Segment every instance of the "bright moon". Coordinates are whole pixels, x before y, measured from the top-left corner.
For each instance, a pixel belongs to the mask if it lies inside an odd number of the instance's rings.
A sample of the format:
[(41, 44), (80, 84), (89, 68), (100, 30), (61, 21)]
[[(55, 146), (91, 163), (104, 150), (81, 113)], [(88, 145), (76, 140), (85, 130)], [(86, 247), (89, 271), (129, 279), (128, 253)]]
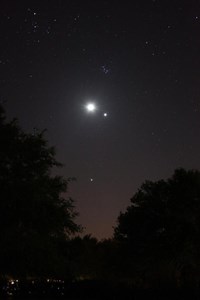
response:
[(96, 109), (96, 108), (95, 104), (91, 103), (89, 103), (86, 105), (86, 109), (90, 112), (94, 112)]

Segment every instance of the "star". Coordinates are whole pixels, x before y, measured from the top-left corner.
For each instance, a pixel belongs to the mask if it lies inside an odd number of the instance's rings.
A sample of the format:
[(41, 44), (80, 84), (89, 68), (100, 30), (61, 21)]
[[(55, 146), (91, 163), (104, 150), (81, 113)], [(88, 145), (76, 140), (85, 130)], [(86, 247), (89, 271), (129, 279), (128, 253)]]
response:
[(106, 117), (109, 115), (106, 113), (104, 113), (103, 116)]

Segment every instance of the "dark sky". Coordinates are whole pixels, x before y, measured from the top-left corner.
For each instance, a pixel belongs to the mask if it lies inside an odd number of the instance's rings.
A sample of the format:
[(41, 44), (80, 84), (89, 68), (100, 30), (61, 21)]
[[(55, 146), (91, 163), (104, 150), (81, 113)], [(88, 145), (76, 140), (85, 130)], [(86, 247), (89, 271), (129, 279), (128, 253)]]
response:
[[(32, 132), (34, 127), (48, 130), (46, 135), (51, 145), (55, 145), (57, 150), (57, 159), (65, 165), (59, 172), (66, 177), (73, 176), (77, 177), (77, 182), (71, 185), (71, 193), (76, 201), (76, 207), (80, 214), (78, 221), (86, 228), (85, 232), (100, 238), (111, 237), (118, 213), (126, 208), (131, 198), (145, 179), (155, 180), (171, 176), (176, 167), (200, 169), (200, 1), (187, 0), (85, 1), (68, 0), (14, 1), (0, 1), (0, 100), (4, 103), (8, 116), (19, 118), (21, 126), (28, 132)], [(98, 108), (95, 113), (88, 113), (85, 108), (86, 102), (95, 102)], [(102, 116), (104, 112), (108, 113), (107, 117)]]

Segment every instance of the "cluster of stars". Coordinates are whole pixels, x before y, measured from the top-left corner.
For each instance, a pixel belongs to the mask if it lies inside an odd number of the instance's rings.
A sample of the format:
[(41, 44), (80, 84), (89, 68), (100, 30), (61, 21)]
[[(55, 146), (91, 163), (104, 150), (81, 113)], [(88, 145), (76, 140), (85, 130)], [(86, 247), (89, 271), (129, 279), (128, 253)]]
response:
[(110, 74), (111, 69), (110, 71), (110, 67), (109, 69), (106, 65), (102, 65), (100, 69), (106, 76), (109, 72)]

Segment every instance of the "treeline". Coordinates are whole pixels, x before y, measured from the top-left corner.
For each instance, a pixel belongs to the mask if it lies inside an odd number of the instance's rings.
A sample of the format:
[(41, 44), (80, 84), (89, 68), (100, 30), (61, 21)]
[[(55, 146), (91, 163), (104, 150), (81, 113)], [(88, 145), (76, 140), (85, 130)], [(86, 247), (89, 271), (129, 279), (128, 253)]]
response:
[(50, 147), (44, 136), (44, 132), (35, 131), (30, 134), (25, 133), (20, 127), (17, 120), (7, 121), (4, 110), (0, 106), (0, 272), (1, 278), (56, 278), (68, 280), (96, 280), (125, 284), (138, 289), (163, 288), (199, 288), (200, 280), (200, 172), (195, 170), (187, 171), (183, 169), (176, 170), (171, 178), (154, 182), (146, 181), (132, 198), (130, 205), (124, 213), (120, 213), (111, 239), (100, 241), (89, 235), (83, 237), (77, 236), (82, 230), (81, 226), (76, 223), (76, 213), (73, 200), (67, 196), (67, 187), (71, 179), (65, 179), (61, 176), (54, 176), (52, 170), (56, 167), (62, 166), (56, 161), (54, 148)]
[(180, 169), (175, 171), (173, 176), (167, 180), (162, 180), (155, 182), (145, 182), (131, 200), (131, 204), (124, 213), (120, 213), (114, 232), (114, 236), (112, 239), (99, 242), (92, 238), (87, 236), (82, 239), (78, 238), (71, 241), (71, 246), (77, 249), (81, 249), (79, 254), (75, 256), (79, 260), (78, 267), (79, 272), (82, 266), (82, 275), (100, 278), (107, 278), (108, 280), (125, 282), (137, 288), (145, 289), (156, 288), (193, 288), (198, 289), (200, 282), (200, 171), (188, 171)]

